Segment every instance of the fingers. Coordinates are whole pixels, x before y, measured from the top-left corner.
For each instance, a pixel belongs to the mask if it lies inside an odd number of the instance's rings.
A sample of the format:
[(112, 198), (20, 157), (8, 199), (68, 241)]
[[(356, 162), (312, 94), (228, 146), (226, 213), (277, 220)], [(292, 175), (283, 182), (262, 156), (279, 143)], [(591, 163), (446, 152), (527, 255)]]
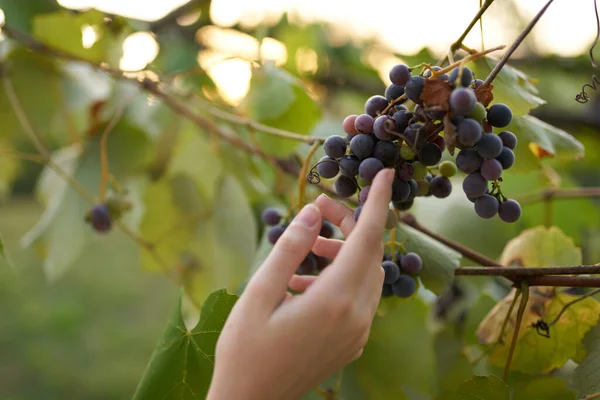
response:
[(288, 284), (289, 288), (297, 292), (305, 292), (316, 280), (319, 276), (305, 275), (293, 275)]
[(323, 194), (316, 199), (315, 203), (320, 210), (324, 218), (325, 218), (335, 225), (339, 227), (344, 237), (348, 237), (355, 224), (354, 217), (354, 210), (342, 203), (329, 198), (327, 195)]
[(333, 239), (327, 239), (319, 236), (313, 246), (312, 250), (317, 256), (325, 257), (330, 259), (334, 259), (337, 255), (339, 251), (342, 247), (344, 243), (344, 241)]
[(255, 302), (259, 299), (263, 299), (266, 307), (275, 307), (281, 302), (285, 295), (288, 283), (300, 264), (310, 251), (320, 231), (322, 218), (320, 211), (315, 205), (309, 204), (303, 208), (286, 229), (275, 245), (273, 249), (262, 265), (250, 280), (246, 288), (247, 295)]
[[(388, 213), (389, 203), (391, 199), (391, 186), (395, 171), (391, 169), (384, 169), (378, 173), (371, 186), (368, 199), (364, 205), (359, 219), (336, 258), (334, 262), (318, 284), (327, 285), (342, 286), (344, 291), (355, 291), (360, 287), (368, 273), (380, 273), (378, 269), (382, 259), (383, 247), (382, 241), (385, 223)], [(331, 287), (326, 287), (326, 291), (331, 290)]]

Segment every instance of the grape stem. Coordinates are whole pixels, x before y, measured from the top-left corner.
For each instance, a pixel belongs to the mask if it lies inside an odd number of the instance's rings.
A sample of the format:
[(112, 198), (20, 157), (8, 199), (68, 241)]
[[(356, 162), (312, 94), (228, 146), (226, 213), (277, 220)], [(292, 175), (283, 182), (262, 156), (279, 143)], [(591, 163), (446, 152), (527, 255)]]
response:
[(540, 11), (536, 15), (514, 42), (499, 61), (491, 72), (485, 80), (484, 84), (488, 85), (492, 82), (509, 59), (522, 42), (529, 34), (550, 5), (554, 0), (549, 0)]
[(507, 382), (508, 377), (518, 337), (519, 332), (522, 322), (523, 317), (529, 298), (529, 285), (525, 282), (521, 282), (521, 291), (522, 295), (521, 299), (517, 313), (517, 317), (512, 339), (505, 365), (504, 369), (503, 378), (504, 382)]
[(432, 73), (429, 79), (435, 79), (461, 65), (463, 65), (469, 62), (477, 60), (492, 52), (504, 49), (507, 46), (501, 45), (503, 46), (498, 46), (484, 51), (469, 55), (458, 61), (451, 64), (450, 65)]

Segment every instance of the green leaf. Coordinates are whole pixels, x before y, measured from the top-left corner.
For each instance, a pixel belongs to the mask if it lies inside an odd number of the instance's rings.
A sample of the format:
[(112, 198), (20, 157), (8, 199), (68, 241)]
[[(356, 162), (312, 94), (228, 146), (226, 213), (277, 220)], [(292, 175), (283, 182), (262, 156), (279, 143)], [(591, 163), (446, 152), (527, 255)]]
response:
[(600, 392), (600, 381), (597, 376), (600, 376), (600, 325), (596, 325), (587, 333), (583, 341), (583, 344), (587, 351), (587, 357), (585, 357), (574, 371), (573, 382), (573, 386), (576, 390), (579, 397)]
[(500, 129), (511, 131), (517, 136), (519, 143), (515, 150), (516, 161), (511, 170), (517, 172), (526, 171), (540, 167), (540, 159), (547, 157), (553, 157), (560, 160), (581, 159), (584, 155), (584, 148), (583, 144), (570, 134), (558, 128), (548, 124), (530, 115), (515, 116), (507, 127)]
[(548, 228), (540, 226), (535, 228), (529, 229), (521, 232), (519, 236), (513, 239), (507, 244), (501, 257), (500, 264), (508, 266), (513, 265), (518, 265), (527, 267), (580, 265), (582, 260), (581, 249), (576, 247), (572, 239), (567, 236), (557, 227), (552, 227)]
[(509, 388), (504, 382), (495, 376), (480, 376), (474, 375), (472, 378), (464, 382), (456, 392), (438, 398), (438, 400), (489, 400), (510, 400)]
[[(36, 38), (53, 47), (64, 51), (75, 56), (97, 63), (104, 61), (107, 49), (107, 44), (109, 41), (106, 37), (109, 33), (104, 31), (104, 14), (96, 10), (91, 10), (81, 13), (75, 14), (65, 10), (53, 13), (37, 16), (34, 20), (34, 24), (33, 33)], [(82, 40), (83, 37), (82, 30), (85, 26), (90, 26), (95, 29), (98, 39), (90, 48), (84, 48)]]
[(577, 400), (576, 393), (567, 387), (567, 380), (554, 376), (541, 377), (533, 380), (529, 375), (523, 382), (518, 382), (514, 387), (514, 400)]
[(13, 147), (8, 140), (0, 137), (0, 159), (0, 200), (6, 199), (10, 194), (13, 182), (18, 176), (21, 171), (21, 163), (18, 158), (2, 155), (3, 151), (11, 152)]
[(404, 246), (408, 252), (415, 252), (420, 255), (423, 261), (423, 268), (420, 274), (420, 278), (423, 284), (426, 288), (439, 295), (454, 278), (454, 269), (459, 266), (461, 255), (457, 252), (451, 249), (437, 241), (409, 226), (400, 225), (397, 240), (402, 241), (406, 240)]
[[(241, 106), (252, 120), (274, 127), (304, 135), (308, 135), (321, 117), (321, 110), (318, 104), (307, 94), (307, 90), (299, 80), (286, 71), (267, 64), (263, 68), (254, 70), (248, 94)], [(259, 147), (267, 153), (283, 157), (294, 151), (298, 146), (299, 142), (257, 132), (256, 137)]]
[(200, 399), (207, 395), (213, 373), (215, 348), (220, 333), (230, 312), (237, 300), (236, 296), (230, 295), (223, 289), (211, 294), (203, 305), (199, 321), (191, 331), (186, 328), (181, 313), (181, 299), (176, 309), (171, 321), (166, 328), (161, 341), (151, 358), (145, 372), (133, 397), (134, 400), (140, 400), (161, 399), (165, 400)]
[[(496, 77), (493, 82), (494, 87), (492, 91), (494, 98), (492, 104), (503, 103), (509, 106), (515, 116), (522, 116), (528, 114), (530, 110), (547, 103), (538, 96), (539, 92), (531, 82), (531, 79), (522, 72), (506, 64)], [(469, 65), (477, 77), (481, 79), (485, 79), (496, 65), (498, 61), (485, 57)]]
[(9, 254), (5, 247), (5, 244), (2, 236), (0, 233), (0, 258), (1, 258), (7, 263), (10, 268), (15, 269), (15, 267)]
[(46, 13), (52, 12), (59, 9), (59, 6), (55, 0), (29, 0), (25, 1), (5, 0), (0, 0), (0, 8), (5, 14), (6, 23), (10, 26), (25, 32), (31, 31), (32, 27), (32, 20), (36, 15)]
[(481, 292), (471, 308), (467, 311), (467, 315), (464, 327), (465, 341), (469, 345), (479, 343), (476, 335), (476, 331), (479, 324), (492, 309), (496, 305), (496, 300), (491, 296), (485, 292)]
[(440, 393), (448, 392), (456, 389), (458, 382), (462, 382), (468, 379), (473, 373), (473, 367), (466, 358), (463, 352), (463, 347), (460, 339), (452, 327), (448, 327), (443, 330), (436, 333), (434, 340), (434, 344), (436, 363), (437, 381), (438, 389)]

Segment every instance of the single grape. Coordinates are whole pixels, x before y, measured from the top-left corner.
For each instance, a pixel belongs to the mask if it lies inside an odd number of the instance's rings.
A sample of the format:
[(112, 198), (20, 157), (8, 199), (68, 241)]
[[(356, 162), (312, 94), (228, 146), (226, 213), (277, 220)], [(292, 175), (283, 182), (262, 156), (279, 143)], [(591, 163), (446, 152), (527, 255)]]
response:
[(413, 206), (414, 202), (413, 200), (408, 200), (410, 201), (398, 202), (394, 202), (392, 203), (394, 207), (395, 208), (400, 211), (404, 211), (408, 210)]
[[(478, 197), (472, 197), (468, 195), (466, 196), (468, 200), (472, 203), (476, 203), (475, 202)], [(484, 194), (488, 194), (490, 193), (489, 188), (487, 189), (486, 190)]]
[(404, 94), (404, 87), (399, 85), (391, 84), (386, 88), (385, 92), (385, 96), (386, 100), (391, 101), (396, 99)]
[(388, 210), (388, 215), (386, 219), (385, 228), (386, 230), (390, 230), (395, 228), (398, 222), (398, 218), (396, 214), (392, 209)]
[(414, 168), (412, 164), (405, 162), (404, 162), (396, 168), (397, 172), (398, 178), (404, 181), (408, 181), (412, 179), (414, 174)]
[(412, 101), (416, 104), (421, 104), (422, 102), (420, 96), (424, 87), (424, 83), (425, 79), (420, 76), (414, 76), (409, 79), (405, 86), (405, 93), (407, 98)]
[(273, 208), (268, 208), (263, 211), (262, 216), (262, 220), (264, 224), (268, 226), (272, 226), (277, 225), (280, 221), (282, 216), (281, 215), (278, 210), (277, 210)]
[(463, 67), (462, 70), (460, 82), (457, 83), (458, 75), (459, 77), (460, 68), (457, 67), (450, 72), (449, 79), (449, 83), (453, 86), (458, 86), (469, 87), (473, 81), (473, 74), (471, 70), (467, 67)]
[(424, 180), (418, 180), (416, 181), (418, 185), (417, 196), (426, 196), (430, 191), (430, 184), (428, 180), (422, 179)]
[(447, 177), (443, 176), (435, 176), (429, 184), (429, 189), (432, 195), (438, 198), (446, 198), (451, 194), (452, 190), (452, 186), (451, 182)]
[(384, 166), (382, 162), (376, 158), (371, 157), (362, 161), (359, 167), (359, 176), (366, 181), (372, 182), (378, 172), (382, 170)]
[(389, 103), (387, 99), (380, 95), (374, 95), (367, 100), (365, 104), (365, 113), (369, 115), (374, 118), (383, 112), (383, 110), (387, 107)]
[(496, 160), (498, 160), (502, 166), (503, 169), (506, 170), (508, 169), (514, 164), (515, 158), (514, 152), (507, 147), (503, 147), (503, 148), (499, 156), (496, 157)]
[(413, 275), (418, 275), (423, 267), (423, 263), (421, 257), (417, 254), (413, 252), (409, 252), (401, 257), (400, 263), (400, 267), (402, 271), (408, 274)]
[(457, 127), (457, 134), (458, 140), (463, 147), (469, 148), (475, 146), (479, 142), (482, 137), (483, 131), (480, 123), (475, 120), (470, 118), (467, 118), (461, 121)]
[(317, 256), (317, 267), (318, 271), (321, 271), (325, 269), (331, 262), (331, 260), (325, 257), (319, 256)]
[(407, 202), (408, 201), (415, 200), (413, 199), (417, 196), (418, 190), (419, 189), (417, 181), (413, 179), (412, 179), (407, 182), (409, 184), (410, 192)]
[(474, 88), (478, 88), (480, 86), (484, 83), (484, 81), (480, 79), (475, 79), (474, 84)]
[(328, 156), (333, 159), (337, 159), (342, 158), (345, 154), (347, 145), (346, 141), (343, 137), (339, 136), (329, 136), (324, 143), (324, 150), (327, 155)]
[(517, 221), (521, 216), (522, 212), (520, 204), (514, 200), (510, 199), (500, 203), (498, 210), (498, 214), (501, 220), (508, 223), (513, 223)]
[(286, 228), (280, 225), (277, 225), (270, 228), (267, 234), (267, 238), (270, 243), (274, 245), (284, 232)]
[(485, 194), (474, 200), (475, 211), (478, 216), (485, 219), (489, 219), (494, 217), (498, 212), (499, 206), (499, 202), (495, 197), (488, 194)]
[(439, 164), (439, 173), (443, 176), (449, 178), (456, 175), (457, 171), (457, 167), (455, 163), (451, 161), (447, 160)]
[(409, 197), (410, 193), (410, 186), (408, 183), (397, 178), (394, 178), (392, 185), (392, 194), (391, 198), (393, 202), (402, 202), (406, 201)]
[(357, 116), (355, 120), (355, 128), (358, 133), (363, 133), (365, 134), (372, 133), (373, 130), (374, 118), (367, 114), (362, 114), (358, 116)]
[[(423, 78), (424, 77), (428, 78), (431, 77), (432, 73), (431, 69), (427, 69), (423, 74)], [(436, 72), (441, 70), (443, 68), (439, 66), (432, 66), (431, 68)]]
[(337, 194), (341, 197), (346, 198), (351, 197), (355, 193), (357, 189), (357, 185), (354, 179), (347, 177), (341, 174), (337, 179), (335, 183), (335, 190)]
[(334, 234), (334, 227), (332, 223), (326, 219), (323, 219), (321, 229), (319, 235), (320, 236), (327, 238), (332, 238)]
[(316, 255), (310, 252), (305, 258), (297, 269), (296, 274), (301, 275), (312, 275), (317, 270), (318, 266)]
[(391, 113), (393, 114), (398, 111), (402, 111), (407, 112), (408, 110), (408, 109), (405, 105), (401, 104), (395, 104), (393, 108), (394, 108), (393, 112)]
[(440, 135), (438, 135), (434, 137), (432, 141), (431, 139), (430, 142), (438, 146), (442, 152), (446, 149), (446, 143), (444, 137)]
[(390, 80), (393, 84), (401, 86), (405, 86), (408, 81), (411, 77), (411, 72), (408, 66), (401, 64), (397, 64), (390, 70), (389, 75)]
[(381, 115), (375, 119), (373, 127), (373, 132), (375, 136), (379, 139), (383, 141), (391, 141), (397, 139), (397, 136), (395, 130), (396, 126), (395, 122), (393, 118), (387, 115)]
[(417, 180), (425, 179), (427, 175), (427, 168), (423, 163), (419, 161), (416, 161), (412, 163), (412, 164), (414, 172), (413, 173), (413, 178)]
[(518, 141), (517, 138), (512, 132), (508, 131), (503, 131), (498, 134), (498, 136), (502, 141), (504, 146), (510, 149), (510, 150), (514, 150), (517, 145)]
[(362, 203), (361, 205), (357, 206), (354, 213), (354, 221), (357, 222), (358, 220), (363, 207)]
[(463, 190), (467, 196), (475, 198), (482, 196), (488, 188), (488, 183), (486, 179), (479, 173), (470, 173), (464, 180), (462, 186), (463, 186)]
[(372, 135), (364, 134), (359, 134), (354, 136), (350, 142), (350, 151), (358, 158), (362, 160), (371, 156), (373, 152), (375, 144)]
[(440, 148), (436, 145), (432, 143), (427, 143), (419, 150), (418, 155), (419, 159), (424, 165), (428, 166), (432, 166), (438, 164), (442, 157), (442, 152)]
[(394, 294), (391, 287), (391, 284), (383, 284), (382, 289), (382, 298), (385, 298), (393, 296)]
[(406, 110), (401, 110), (396, 112), (395, 112), (392, 117), (394, 120), (396, 124), (396, 131), (399, 132), (404, 132), (409, 125), (409, 123), (412, 117), (413, 117), (413, 113), (405, 111)]
[(409, 160), (413, 160), (416, 155), (415, 151), (409, 146), (407, 145), (402, 145), (399, 150), (399, 154), (401, 159), (409, 161)]
[(476, 145), (476, 149), (478, 153), (482, 158), (487, 159), (491, 159), (495, 158), (501, 154), (503, 147), (502, 140), (495, 134), (491, 133), (489, 134), (484, 134)]
[(472, 90), (467, 88), (458, 88), (453, 90), (450, 96), (449, 101), (450, 107), (452, 111), (455, 115), (467, 116), (473, 111), (476, 104), (477, 104), (477, 100)]
[(480, 169), (483, 159), (479, 155), (475, 149), (468, 148), (466, 149), (462, 149), (458, 154), (456, 158), (456, 163), (457, 167), (460, 171), (468, 174), (476, 172)]
[(512, 119), (512, 111), (507, 105), (499, 103), (493, 105), (488, 109), (487, 116), (487, 120), (492, 126), (500, 128), (505, 127), (511, 123)]
[(422, 127), (422, 125), (418, 123), (413, 123), (408, 126), (404, 131), (404, 135), (406, 144), (410, 146), (414, 146), (417, 133)]
[(354, 135), (358, 133), (355, 126), (355, 121), (357, 117), (357, 115), (349, 115), (344, 119), (343, 124), (343, 128), (345, 132), (349, 135)]
[(358, 173), (360, 163), (360, 159), (354, 155), (345, 155), (339, 162), (339, 167), (341, 174), (350, 177), (355, 177)]
[(110, 231), (112, 227), (112, 222), (110, 214), (108, 208), (106, 204), (95, 204), (90, 210), (88, 214), (88, 220), (96, 232), (101, 233), (106, 233)]
[(391, 284), (398, 280), (400, 276), (400, 270), (399, 266), (395, 263), (391, 261), (384, 261), (381, 265), (384, 271), (384, 284)]
[(400, 275), (399, 279), (392, 284), (392, 290), (395, 295), (402, 298), (408, 298), (412, 296), (416, 291), (417, 287), (416, 282), (411, 276), (407, 275)]
[(368, 197), (368, 194), (370, 190), (371, 186), (369, 185), (367, 186), (365, 186), (360, 190), (358, 198), (360, 203), (363, 204), (365, 203)]
[(495, 159), (486, 160), (482, 163), (481, 172), (482, 176), (489, 181), (493, 181), (501, 177), (503, 169), (501, 163)]
[(318, 164), (316, 168), (318, 174), (322, 177), (326, 179), (330, 179), (336, 177), (339, 172), (339, 167), (337, 162), (333, 159), (327, 156), (325, 156), (320, 159)]
[(469, 117), (481, 123), (486, 117), (486, 110), (482, 103), (477, 102), (469, 115)]

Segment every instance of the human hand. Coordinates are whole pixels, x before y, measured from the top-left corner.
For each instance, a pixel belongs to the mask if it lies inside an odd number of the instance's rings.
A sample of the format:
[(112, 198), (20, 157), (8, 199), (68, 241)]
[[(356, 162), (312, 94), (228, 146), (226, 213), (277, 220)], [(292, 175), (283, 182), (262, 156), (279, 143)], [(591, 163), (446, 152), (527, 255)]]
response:
[[(374, 316), (380, 300), (384, 274), (381, 264), (384, 250), (382, 240), (394, 173), (392, 169), (383, 169), (375, 178), (358, 222), (355, 228), (352, 209), (325, 196), (318, 197), (315, 205), (305, 206), (284, 232), (263, 264), (250, 280), (229, 316), (218, 340), (214, 374), (208, 396), (208, 400), (298, 399), (347, 364), (360, 356), (367, 341)], [(319, 276), (298, 276), (293, 273), (312, 248), (315, 254), (334, 259)], [(341, 228), (346, 241), (318, 237), (323, 217)], [(294, 296), (285, 289), (289, 288), (302, 293)]]

